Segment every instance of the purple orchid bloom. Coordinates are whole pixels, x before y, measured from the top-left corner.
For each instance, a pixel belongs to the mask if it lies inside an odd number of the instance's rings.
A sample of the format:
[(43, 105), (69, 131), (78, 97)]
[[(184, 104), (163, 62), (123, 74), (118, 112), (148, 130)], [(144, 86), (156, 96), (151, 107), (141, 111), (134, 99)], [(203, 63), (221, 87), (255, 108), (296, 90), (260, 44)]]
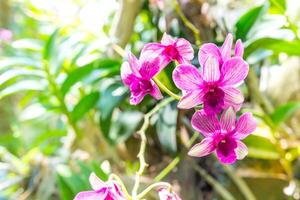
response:
[(209, 56), (206, 61), (201, 72), (199, 72), (197, 68), (192, 65), (186, 65), (184, 64), (177, 66), (173, 72), (173, 79), (176, 86), (183, 91), (183, 96), (178, 104), (178, 108), (188, 109), (196, 106), (202, 103), (204, 104), (204, 110), (208, 113), (218, 113), (222, 110), (232, 106), (235, 111), (239, 110), (244, 100), (242, 93), (236, 88), (245, 78), (247, 76), (249, 68), (248, 64), (239, 57), (235, 57), (228, 60), (224, 63), (220, 70), (216, 57)]
[(124, 62), (121, 67), (121, 77), (124, 85), (128, 86), (131, 92), (130, 104), (136, 105), (140, 103), (143, 99), (146, 94), (150, 94), (153, 97), (158, 100), (162, 98), (162, 95), (158, 87), (152, 79), (161, 69), (160, 67), (161, 65), (159, 58), (145, 60), (138, 60), (134, 55), (130, 54), (128, 56), (128, 62)]
[(79, 193), (75, 196), (74, 200), (126, 200), (126, 199), (122, 191), (121, 191), (119, 186), (114, 182), (104, 182), (99, 179), (94, 173), (92, 173), (89, 178), (89, 180), (93, 190), (91, 191), (84, 191)]
[[(205, 63), (208, 57), (212, 56), (216, 58), (219, 64), (220, 68), (222, 67), (223, 63), (224, 63), (231, 58), (231, 52), (233, 40), (233, 37), (231, 33), (229, 33), (226, 38), (223, 44), (220, 48), (213, 43), (207, 43), (201, 46), (198, 53), (198, 57), (200, 65), (200, 66), (204, 66)], [(243, 45), (240, 39), (236, 41), (236, 42), (234, 50), (234, 56), (232, 57), (238, 57), (242, 58), (243, 57), (244, 49)]]
[(250, 134), (256, 129), (256, 123), (251, 113), (244, 113), (236, 122), (236, 115), (233, 109), (231, 107), (222, 113), (219, 121), (216, 115), (210, 115), (206, 114), (203, 110), (195, 112), (192, 118), (192, 125), (194, 129), (202, 133), (205, 138), (199, 143), (193, 146), (187, 155), (198, 157), (202, 157), (207, 155), (211, 153), (216, 150), (217, 156), (222, 163), (226, 164), (230, 164), (234, 163), (238, 159), (242, 159), (248, 154), (248, 150), (245, 144), (241, 140), (245, 138)]
[(181, 199), (175, 192), (171, 192), (167, 189), (165, 188), (161, 188), (158, 193), (159, 195), (160, 200), (181, 200)]
[(170, 36), (167, 34), (165, 32), (162, 38), (161, 43), (150, 43), (146, 44), (141, 53), (142, 57), (154, 57), (152, 56), (158, 57), (156, 56), (162, 57), (162, 66), (166, 66), (172, 61), (176, 61), (181, 64), (185, 63), (188, 64), (192, 60), (194, 56), (194, 52), (190, 42), (182, 38), (174, 39)]

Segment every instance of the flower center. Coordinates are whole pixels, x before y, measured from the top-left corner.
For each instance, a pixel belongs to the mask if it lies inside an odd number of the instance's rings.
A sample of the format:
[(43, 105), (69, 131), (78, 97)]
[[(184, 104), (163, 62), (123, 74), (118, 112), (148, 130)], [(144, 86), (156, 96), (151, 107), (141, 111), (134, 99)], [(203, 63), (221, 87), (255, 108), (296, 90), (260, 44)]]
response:
[(224, 104), (224, 94), (223, 90), (216, 86), (211, 85), (213, 86), (208, 86), (206, 91), (207, 91), (205, 95), (204, 96), (204, 102), (205, 106), (211, 109), (213, 109), (213, 111), (217, 112), (221, 111), (222, 108)]
[(179, 55), (179, 53), (176, 48), (177, 47), (172, 46), (174, 45), (169, 45), (165, 48), (164, 53), (166, 54), (172, 59), (177, 59)]
[(226, 157), (231, 153), (233, 149), (235, 149), (237, 145), (235, 141), (229, 137), (226, 137), (226, 136), (220, 140), (217, 145), (217, 147), (224, 156)]
[(152, 91), (153, 87), (150, 81), (151, 80), (141, 79), (139, 81), (135, 82), (131, 85), (131, 90), (134, 95), (138, 95), (142, 92), (144, 93), (148, 93)]

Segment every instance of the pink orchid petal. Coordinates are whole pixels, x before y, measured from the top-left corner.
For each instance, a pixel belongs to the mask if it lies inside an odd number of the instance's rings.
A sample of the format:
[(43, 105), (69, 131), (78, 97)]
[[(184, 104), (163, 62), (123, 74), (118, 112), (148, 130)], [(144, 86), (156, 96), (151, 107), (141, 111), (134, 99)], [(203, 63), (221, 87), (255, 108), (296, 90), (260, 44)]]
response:
[(108, 194), (98, 193), (94, 191), (83, 191), (85, 192), (81, 192), (77, 194), (74, 198), (74, 200), (104, 200), (107, 195)]
[(222, 89), (225, 95), (224, 96), (224, 108), (228, 108), (228, 107), (232, 106), (236, 112), (240, 109), (242, 102), (243, 104), (244, 98), (242, 94), (238, 89), (231, 87), (222, 88)]
[(188, 153), (189, 156), (200, 157), (206, 156), (207, 155), (211, 153), (215, 150), (214, 142), (212, 138), (208, 137), (204, 139), (199, 143), (193, 146)]
[(234, 55), (237, 57), (243, 57), (244, 51), (244, 49), (242, 41), (239, 39), (236, 41), (234, 52)]
[(223, 63), (222, 58), (222, 57), (221, 53), (219, 49), (215, 44), (211, 43), (207, 43), (207, 44), (202, 45), (200, 49), (199, 48), (198, 58), (200, 65), (200, 66), (204, 67), (206, 61), (209, 56), (213, 56), (217, 59), (219, 64), (221, 65)]
[(188, 65), (182, 64), (176, 67), (173, 72), (173, 80), (175, 84), (179, 89), (188, 91), (193, 90), (199, 89), (199, 85), (202, 83), (202, 78), (197, 68), (192, 65)]
[(181, 199), (175, 192), (171, 192), (167, 189), (166, 188), (162, 188), (158, 191), (159, 199), (162, 200), (181, 200)]
[(238, 57), (234, 57), (226, 61), (223, 65), (221, 69), (221, 73), (223, 78), (222, 83), (224, 85), (236, 85), (240, 83), (245, 79), (247, 75), (249, 70), (249, 66), (242, 58)]
[(160, 70), (160, 59), (158, 58), (153, 59), (155, 60), (150, 60), (144, 61), (142, 62), (141, 67), (139, 71), (139, 72), (143, 78), (148, 80), (155, 76)]
[(234, 135), (235, 138), (241, 140), (248, 136), (250, 134), (254, 131), (255, 131), (256, 127), (256, 122), (251, 113), (244, 113), (239, 119), (236, 124), (236, 130), (235, 128), (236, 133)]
[(164, 33), (162, 38), (161, 43), (162, 44), (167, 46), (168, 45), (172, 45), (176, 42), (175, 41), (171, 36), (166, 33)]
[(128, 61), (131, 68), (131, 69), (135, 75), (139, 75), (139, 73), (140, 65), (138, 60), (132, 53), (128, 53)]
[(235, 150), (236, 155), (238, 160), (241, 160), (246, 157), (248, 153), (248, 149), (247, 147), (243, 142), (239, 141), (237, 141), (237, 148)]
[(176, 44), (175, 44), (179, 54), (182, 57), (182, 61), (178, 63), (190, 63), (190, 62), (194, 57), (194, 51), (190, 43), (190, 42), (185, 39), (181, 38), (180, 38), (176, 40)]
[(219, 64), (216, 58), (212, 56), (209, 56), (206, 61), (203, 67), (203, 80), (205, 80), (207, 82), (215, 82), (219, 80), (220, 78), (220, 73)]
[[(141, 56), (147, 52), (147, 53), (152, 53), (156, 54), (156, 55), (161, 53), (164, 49), (164, 45), (163, 45), (159, 43), (149, 43), (147, 44), (143, 47), (143, 48), (141, 52)], [(146, 54), (148, 55), (150, 54)]]
[(130, 99), (130, 104), (132, 105), (136, 105), (140, 103), (143, 99), (146, 94), (147, 93), (141, 92), (140, 94), (136, 95), (131, 94)]
[(92, 189), (96, 191), (106, 186), (104, 182), (100, 179), (97, 177), (95, 173), (91, 173), (89, 177), (89, 181), (92, 188)]
[(154, 83), (155, 82), (151, 80), (152, 85), (153, 89), (150, 93), (150, 95), (156, 99), (157, 100), (159, 100), (163, 98), (163, 97), (160, 91), (158, 86)]
[(181, 109), (189, 109), (194, 107), (202, 103), (203, 101), (203, 95), (204, 95), (201, 89), (197, 90), (195, 90), (187, 92), (186, 94), (182, 96), (182, 97), (178, 103), (177, 107)]
[(121, 70), (121, 78), (124, 84), (128, 86), (131, 84), (132, 80), (132, 72), (133, 74), (131, 67), (130, 67), (128, 62), (124, 62), (121, 67), (120, 72)]
[(206, 137), (212, 136), (218, 132), (219, 132), (220, 128), (220, 126), (216, 115), (210, 115), (206, 114), (203, 110), (199, 110), (201, 111), (196, 111), (192, 117), (191, 121), (192, 127)]
[(233, 40), (233, 37), (231, 33), (229, 33), (226, 38), (221, 48), (221, 52), (223, 60), (224, 61), (228, 60), (231, 56), (231, 52)]
[(227, 132), (231, 132), (235, 127), (235, 125), (236, 115), (232, 107), (229, 107), (227, 110), (223, 111), (222, 115), (221, 116), (220, 121), (221, 129), (227, 131)]

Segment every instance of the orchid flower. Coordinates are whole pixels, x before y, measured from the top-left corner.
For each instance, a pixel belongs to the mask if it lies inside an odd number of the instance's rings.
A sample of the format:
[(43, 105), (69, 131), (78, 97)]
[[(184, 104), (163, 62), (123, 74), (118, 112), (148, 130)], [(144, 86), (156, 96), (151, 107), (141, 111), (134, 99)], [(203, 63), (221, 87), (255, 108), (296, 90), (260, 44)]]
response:
[(176, 61), (181, 64), (186, 63), (190, 63), (194, 56), (194, 52), (190, 42), (182, 38), (174, 39), (170, 36), (167, 34), (165, 32), (162, 38), (161, 43), (150, 43), (146, 44), (142, 51), (141, 56), (144, 57), (158, 57), (156, 56), (162, 57), (162, 66), (166, 66), (172, 61)]
[[(199, 50), (198, 54), (198, 58), (200, 65), (200, 66), (204, 66), (205, 63), (208, 57), (212, 56), (216, 58), (219, 64), (220, 68), (222, 67), (223, 63), (224, 63), (231, 58), (231, 52), (233, 40), (233, 36), (229, 33), (226, 38), (223, 44), (220, 48), (213, 43), (209, 43), (203, 44)], [(234, 56), (232, 57), (237, 57), (241, 58), (243, 57), (244, 49), (243, 45), (240, 39), (236, 41), (236, 42), (234, 50)]]
[(91, 191), (84, 191), (79, 193), (75, 196), (74, 200), (126, 200), (125, 196), (118, 185), (114, 182), (103, 182), (93, 173), (92, 172), (89, 178), (89, 181), (91, 185), (93, 190)]
[(161, 188), (158, 193), (159, 195), (160, 200), (181, 200), (181, 199), (175, 192), (171, 192), (167, 189), (165, 188)]
[(236, 88), (245, 78), (248, 73), (249, 67), (247, 63), (239, 57), (227, 59), (220, 70), (217, 60), (214, 56), (209, 56), (206, 61), (201, 72), (199, 72), (197, 68), (192, 65), (180, 64), (182, 65), (177, 66), (173, 72), (173, 79), (176, 86), (183, 91), (183, 95), (178, 104), (178, 108), (188, 109), (196, 106), (202, 103), (204, 104), (204, 110), (208, 113), (219, 113), (223, 109), (225, 109), (231, 106), (235, 109), (235, 111), (239, 110), (244, 100), (242, 93)]
[(236, 115), (233, 109), (229, 108), (223, 112), (219, 121), (216, 115), (209, 115), (202, 110), (195, 112), (192, 118), (192, 125), (194, 129), (202, 133), (205, 138), (199, 143), (193, 146), (187, 155), (198, 157), (202, 157), (216, 151), (217, 156), (221, 162), (225, 164), (229, 164), (233, 163), (238, 159), (243, 159), (247, 155), (248, 151), (246, 146), (241, 140), (245, 138), (250, 134), (256, 129), (256, 123), (251, 113), (244, 113), (236, 122)]
[(134, 55), (130, 54), (128, 56), (128, 62), (124, 62), (121, 67), (121, 77), (124, 84), (129, 88), (131, 92), (130, 103), (134, 105), (139, 104), (143, 99), (146, 94), (150, 94), (153, 97), (158, 100), (162, 98), (162, 95), (158, 87), (152, 79), (160, 70), (161, 63), (159, 58), (145, 60), (138, 60)]

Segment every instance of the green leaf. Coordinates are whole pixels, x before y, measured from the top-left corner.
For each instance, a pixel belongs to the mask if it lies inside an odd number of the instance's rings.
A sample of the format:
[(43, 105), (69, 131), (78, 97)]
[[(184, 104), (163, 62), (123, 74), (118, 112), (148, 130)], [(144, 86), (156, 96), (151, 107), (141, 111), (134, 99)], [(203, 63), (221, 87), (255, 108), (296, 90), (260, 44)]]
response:
[(1, 99), (9, 95), (11, 95), (18, 92), (31, 91), (40, 91), (44, 90), (44, 86), (42, 82), (41, 84), (41, 81), (27, 80), (22, 80), (18, 82), (8, 87), (7, 87), (1, 91), (0, 92), (0, 99)]
[(99, 93), (97, 92), (93, 92), (83, 97), (77, 104), (73, 109), (71, 114), (72, 118), (73, 121), (75, 122), (79, 120), (91, 109), (96, 106), (96, 104), (99, 98)]
[[(110, 72), (115, 72), (112, 74), (115, 74), (117, 68), (119, 70), (120, 62), (116, 60), (108, 59), (99, 59), (81, 67), (77, 68), (70, 73), (68, 75), (61, 87), (61, 91), (63, 95), (66, 95), (70, 88), (78, 82), (81, 81), (86, 78), (90, 75), (91, 76), (92, 76), (94, 72), (97, 76), (97, 78), (105, 77), (105, 76), (110, 74)], [(102, 70), (99, 74), (97, 70), (98, 69), (106, 69), (108, 73), (103, 73), (103, 71)], [(118, 71), (117, 71), (118, 74), (120, 72)]]
[(24, 69), (10, 69), (1, 74), (0, 75), (0, 90), (1, 90), (9, 85), (11, 85), (15, 83), (17, 81), (21, 79), (25, 79), (29, 80), (30, 79), (34, 79), (38, 80), (45, 77), (43, 72), (39, 70), (35, 70), (31, 69), (32, 70)]
[(259, 136), (255, 135), (251, 135), (242, 141), (247, 145), (249, 152), (248, 156), (254, 158), (262, 159), (275, 160), (280, 158), (280, 156), (276, 149), (276, 146), (270, 142), (270, 140), (264, 137)]
[(17, 40), (12, 43), (12, 46), (17, 49), (24, 49), (33, 51), (37, 51), (38, 52), (42, 50), (42, 44), (40, 40), (32, 39), (19, 39), (21, 40)]
[(272, 14), (285, 14), (286, 8), (286, 0), (269, 0), (270, 4), (269, 12)]
[(48, 40), (45, 45), (43, 56), (43, 57), (45, 60), (49, 60), (54, 51), (55, 47), (56, 43), (55, 45), (57, 37), (59, 34), (60, 29), (56, 29), (50, 36)]
[(63, 177), (58, 174), (57, 173), (56, 179), (57, 177), (57, 181), (59, 192), (60, 198), (63, 200), (69, 200), (74, 198), (75, 196), (71, 189), (66, 182), (66, 181)]
[(276, 108), (272, 114), (271, 113), (271, 118), (274, 124), (277, 126), (281, 123), (285, 121), (291, 116), (298, 110), (300, 109), (300, 102), (289, 102)]
[(245, 57), (248, 57), (249, 55), (257, 50), (262, 49), (269, 50), (273, 51), (274, 54), (285, 53), (289, 55), (293, 55), (300, 56), (300, 52), (299, 50), (300, 46), (300, 42), (296, 41), (289, 41), (280, 39), (270, 38), (263, 38), (256, 40), (249, 45), (245, 48)]
[(243, 15), (240, 17), (235, 26), (236, 30), (235, 32), (236, 38), (243, 39), (241, 40), (246, 40), (247, 38), (247, 36), (251, 29), (255, 24), (257, 21), (267, 10), (268, 5), (266, 4), (264, 5), (258, 6), (253, 8), (248, 11)]
[(158, 137), (161, 144), (163, 148), (167, 151), (172, 154), (176, 153), (177, 150), (176, 133), (177, 116), (178, 112), (176, 105), (177, 104), (170, 104), (159, 111), (158, 116), (158, 120), (156, 126)]
[(14, 66), (20, 67), (21, 65), (22, 69), (24, 66), (28, 66), (32, 67), (41, 68), (41, 66), (42, 66), (40, 61), (32, 58), (17, 56), (19, 57), (5, 57), (5, 58), (0, 60), (0, 70), (5, 70), (7, 68), (16, 67)]
[(122, 142), (128, 139), (135, 131), (143, 116), (142, 113), (135, 111), (124, 111), (122, 112), (118, 110), (115, 110), (111, 123), (111, 126), (107, 135), (106, 133), (105, 136), (111, 144), (116, 144), (120, 142)]

